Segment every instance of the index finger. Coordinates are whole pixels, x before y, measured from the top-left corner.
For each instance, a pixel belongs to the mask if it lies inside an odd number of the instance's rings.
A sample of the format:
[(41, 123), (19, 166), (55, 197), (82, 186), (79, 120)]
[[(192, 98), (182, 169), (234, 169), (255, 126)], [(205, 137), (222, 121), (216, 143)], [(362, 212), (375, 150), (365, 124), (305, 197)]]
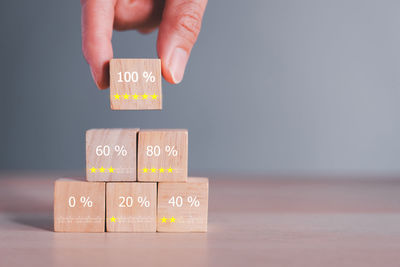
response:
[(112, 59), (113, 55), (112, 44), (111, 44), (114, 16), (114, 9), (116, 0), (81, 0), (82, 10), (82, 48), (84, 56), (90, 66), (92, 75), (99, 89), (106, 89), (109, 85), (109, 74), (108, 69), (110, 59)]

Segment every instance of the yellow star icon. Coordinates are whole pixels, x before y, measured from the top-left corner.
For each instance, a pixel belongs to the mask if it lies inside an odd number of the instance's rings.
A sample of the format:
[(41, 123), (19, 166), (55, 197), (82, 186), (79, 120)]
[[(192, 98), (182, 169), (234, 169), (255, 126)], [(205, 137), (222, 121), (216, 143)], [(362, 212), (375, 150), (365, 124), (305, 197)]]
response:
[(154, 94), (152, 95), (152, 99), (157, 99), (158, 95)]
[(148, 171), (148, 169), (146, 168), (141, 169), (143, 170), (143, 173), (147, 173)]
[(160, 168), (159, 171), (160, 173), (164, 173), (164, 169), (162, 168)]
[(161, 219), (162, 223), (166, 223), (167, 219), (168, 218), (162, 217)]
[(138, 95), (135, 93), (136, 94), (132, 95), (133, 99), (137, 99), (136, 100), (138, 99)]
[(114, 168), (111, 167), (109, 168), (108, 169), (110, 173), (114, 173)]
[(114, 216), (110, 218), (111, 222), (116, 222), (116, 218)]
[(101, 168), (98, 170), (103, 173), (105, 172), (105, 169), (102, 165)]
[(90, 169), (92, 173), (95, 173), (97, 169), (93, 167)]
[(175, 218), (173, 217), (171, 217), (170, 220), (171, 222), (175, 222)]
[(171, 168), (169, 168), (168, 171), (170, 173), (172, 173), (173, 169)]
[(120, 99), (120, 95), (119, 94), (115, 94), (117, 95), (114, 95), (115, 99), (119, 99), (118, 100)]
[(153, 173), (155, 173), (157, 169), (156, 168), (152, 168), (151, 171)]
[(142, 97), (143, 99), (147, 99), (148, 97), (148, 95), (147, 94), (143, 94)]
[(129, 95), (128, 94), (124, 94), (124, 99), (128, 99), (129, 97)]

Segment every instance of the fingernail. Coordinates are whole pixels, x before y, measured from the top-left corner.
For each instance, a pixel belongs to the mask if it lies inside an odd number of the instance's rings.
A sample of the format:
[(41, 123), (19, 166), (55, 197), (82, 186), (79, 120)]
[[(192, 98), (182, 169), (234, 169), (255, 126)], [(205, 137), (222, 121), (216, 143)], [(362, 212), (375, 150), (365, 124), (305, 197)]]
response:
[(184, 49), (180, 48), (175, 48), (171, 57), (170, 62), (169, 69), (174, 83), (177, 84), (181, 82), (183, 78), (185, 69), (189, 56), (187, 52)]

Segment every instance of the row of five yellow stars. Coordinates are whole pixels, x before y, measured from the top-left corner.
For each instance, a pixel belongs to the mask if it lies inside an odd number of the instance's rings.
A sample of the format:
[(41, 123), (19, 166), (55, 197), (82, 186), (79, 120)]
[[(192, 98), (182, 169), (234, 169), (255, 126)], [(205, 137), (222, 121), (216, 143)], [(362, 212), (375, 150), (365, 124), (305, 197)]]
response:
[[(122, 95), (117, 94), (113, 96), (116, 97), (114, 98), (120, 100), (120, 97), (123, 97), (125, 99), (129, 99), (130, 96), (132, 96), (133, 99), (139, 99), (139, 96), (141, 96), (143, 100), (144, 99), (148, 99), (149, 95), (145, 94), (141, 95), (134, 94), (134, 95), (130, 95), (126, 94)], [(150, 95), (152, 99), (157, 99), (158, 95), (154, 94), (152, 95)]]
[(158, 169), (159, 172), (159, 173), (163, 173), (167, 171), (168, 173), (172, 173), (173, 171), (173, 169), (171, 168), (166, 169), (162, 168), (159, 169), (154, 168), (148, 169), (149, 168), (144, 168), (142, 169), (143, 173), (148, 173), (149, 171), (153, 173), (156, 173)]
[(104, 173), (107, 169), (110, 173), (114, 173), (114, 168), (110, 167), (111, 168), (104, 168), (103, 166), (101, 167), (98, 169), (97, 169), (93, 167), (89, 170), (93, 173), (96, 173), (97, 170), (102, 173)]

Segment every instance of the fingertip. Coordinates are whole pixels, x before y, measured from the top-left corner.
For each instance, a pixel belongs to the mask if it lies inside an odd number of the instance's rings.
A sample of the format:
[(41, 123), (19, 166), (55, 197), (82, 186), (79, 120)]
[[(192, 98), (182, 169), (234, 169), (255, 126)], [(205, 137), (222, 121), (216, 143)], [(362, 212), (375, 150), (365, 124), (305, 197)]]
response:
[(106, 63), (100, 69), (96, 70), (95, 69), (97, 68), (90, 67), (91, 73), (94, 81), (99, 90), (103, 90), (108, 88), (109, 86), (109, 65), (110, 64)]

